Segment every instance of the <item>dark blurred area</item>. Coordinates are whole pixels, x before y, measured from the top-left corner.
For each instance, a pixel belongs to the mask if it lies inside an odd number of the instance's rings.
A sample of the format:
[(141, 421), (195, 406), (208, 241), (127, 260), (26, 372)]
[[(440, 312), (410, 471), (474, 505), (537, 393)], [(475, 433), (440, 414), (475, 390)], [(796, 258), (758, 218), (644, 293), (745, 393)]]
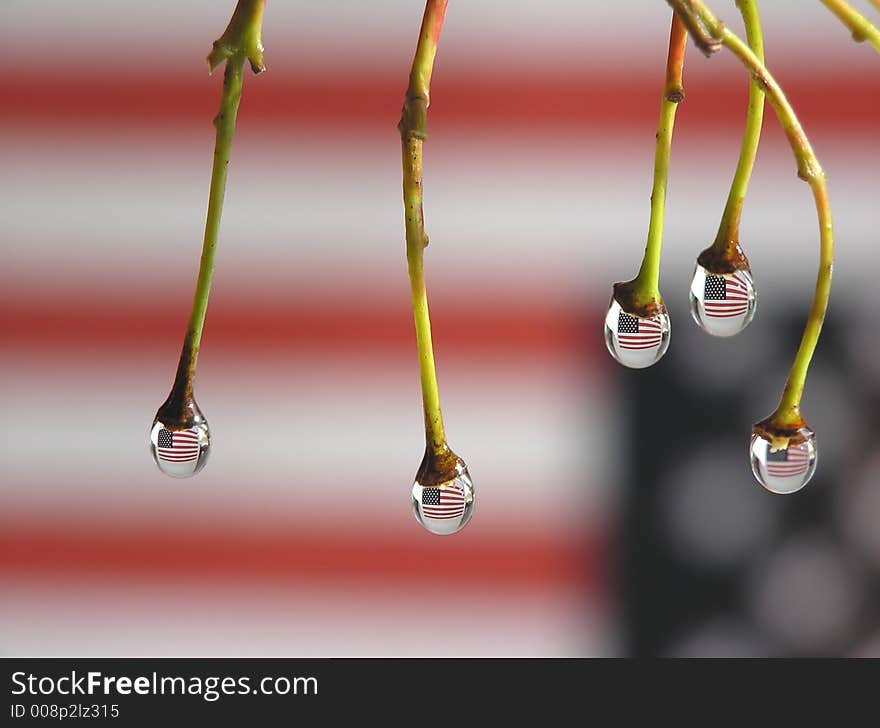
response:
[[(804, 414), (819, 432), (818, 469), (812, 481), (800, 492), (785, 496), (763, 491), (750, 472), (747, 449), (750, 422), (769, 414), (772, 388), (781, 386), (802, 331), (805, 311), (759, 311), (754, 323), (735, 340), (716, 340), (704, 335), (690, 322), (679, 324), (674, 345), (662, 363), (645, 372), (621, 372), (623, 388), (631, 393), (626, 430), (629, 481), (618, 533), (618, 584), (625, 627), (625, 653), (637, 656), (828, 656), (880, 655), (880, 529), (880, 469), (877, 365), (864, 341), (871, 321), (842, 302), (828, 316), (804, 403)], [(763, 347), (759, 328), (771, 331), (779, 347)], [(677, 319), (684, 322), (687, 312), (680, 310)]]

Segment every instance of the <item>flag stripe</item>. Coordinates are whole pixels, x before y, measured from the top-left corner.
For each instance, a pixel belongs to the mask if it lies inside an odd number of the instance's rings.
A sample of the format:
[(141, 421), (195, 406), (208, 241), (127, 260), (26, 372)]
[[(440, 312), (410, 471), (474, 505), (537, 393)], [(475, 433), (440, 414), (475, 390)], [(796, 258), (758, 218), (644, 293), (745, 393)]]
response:
[(644, 345), (629, 345), (621, 344), (621, 348), (631, 350), (640, 350), (656, 348), (659, 344), (660, 340), (648, 342)]
[[(461, 517), (465, 509), (465, 497), (463, 488), (457, 484), (446, 488), (426, 488), (422, 494), (422, 512), (424, 516), (436, 520), (448, 520)], [(425, 503), (426, 497), (432, 501), (436, 498), (437, 502)]]
[(630, 314), (620, 311), (618, 316), (617, 329), (618, 344), (622, 349), (633, 350), (644, 350), (658, 347), (662, 340), (662, 327), (659, 321), (639, 318)]
[(784, 452), (781, 456), (785, 459), (775, 460), (770, 460), (771, 457), (779, 456), (777, 453), (772, 453), (768, 451), (768, 459), (766, 468), (768, 475), (775, 477), (784, 477), (788, 478), (801, 475), (807, 471), (809, 467), (811, 458), (810, 454), (805, 446), (799, 446)]
[(747, 312), (748, 308), (744, 308), (727, 310), (723, 312), (712, 309), (706, 309), (707, 315), (713, 318), (735, 318), (740, 317)]
[(157, 437), (157, 452), (159, 460), (171, 463), (184, 463), (196, 461), (200, 453), (199, 433), (193, 429), (178, 431), (172, 431), (162, 428)]
[(743, 316), (748, 312), (750, 295), (748, 285), (741, 272), (737, 272), (730, 276), (707, 274), (704, 285), (704, 308), (707, 316), (711, 318), (734, 318)]

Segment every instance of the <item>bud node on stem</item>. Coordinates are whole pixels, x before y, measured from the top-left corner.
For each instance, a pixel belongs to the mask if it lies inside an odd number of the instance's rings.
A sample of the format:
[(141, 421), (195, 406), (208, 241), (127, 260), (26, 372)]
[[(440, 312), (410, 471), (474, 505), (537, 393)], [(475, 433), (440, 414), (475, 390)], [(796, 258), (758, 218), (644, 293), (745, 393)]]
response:
[(412, 94), (408, 92), (403, 106), (402, 113), (398, 128), (404, 141), (411, 139), (425, 140), (427, 136), (427, 112), (429, 101), (427, 94)]

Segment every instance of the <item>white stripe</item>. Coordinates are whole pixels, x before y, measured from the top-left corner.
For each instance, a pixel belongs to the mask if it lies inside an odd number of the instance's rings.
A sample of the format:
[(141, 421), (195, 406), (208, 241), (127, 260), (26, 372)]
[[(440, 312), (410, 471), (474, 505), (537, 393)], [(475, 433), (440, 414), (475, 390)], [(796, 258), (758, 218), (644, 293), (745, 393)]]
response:
[[(669, 11), (665, 4), (633, 0), (546, 0), (505, 4), (504, 12), (499, 14), (497, 0), (472, 0), (449, 5), (438, 69), (504, 67), (527, 56), (529, 68), (552, 66), (562, 58), (583, 66), (625, 67), (654, 73), (665, 56)], [(109, 3), (104, 0), (42, 0), (38, 2), (8, 2), (4, 3), (0, 39), (8, 57), (30, 65), (55, 69), (52, 58), (74, 56), (98, 73), (205, 73), (204, 57), (228, 20), (232, 3), (204, 0)], [(410, 63), (424, 4), (397, 0), (373, 0), (367, 4), (343, 0), (324, 0), (310, 4), (273, 2), (267, 6), (263, 35), (269, 69), (278, 73), (306, 68), (329, 72), (356, 59), (359, 72), (407, 72)], [(815, 61), (811, 53), (816, 43), (834, 48), (836, 65), (864, 63), (864, 48), (852, 48), (845, 29), (822, 6), (800, 0), (775, 0), (760, 6), (764, 25), (786, 29), (774, 36), (774, 60), (788, 67)], [(741, 34), (742, 23), (734, 7), (718, 8), (727, 24)], [(52, 47), (53, 54), (34, 53), (34, 47)], [(618, 40), (624, 27), (627, 41), (623, 48)]]
[[(537, 594), (518, 590), (477, 590), (469, 594), (460, 589), (388, 589), (372, 583), (346, 584), (339, 588), (311, 583), (307, 589), (255, 584), (232, 589), (199, 580), (197, 584), (123, 580), (89, 580), (87, 587), (80, 581), (3, 578), (0, 582), (0, 640), (7, 655), (225, 656), (591, 656), (606, 654), (613, 648), (604, 609), (584, 599), (584, 594), (550, 589)], [(459, 620), (455, 629), (425, 630), (424, 625), (457, 613), (464, 599), (467, 603), (467, 618)]]
[[(5, 426), (0, 492), (7, 518), (20, 508), (32, 513), (81, 513), (97, 519), (173, 517), (212, 512), (224, 518), (338, 523), (341, 501), (369, 490), (370, 497), (359, 502), (358, 511), (382, 523), (410, 524), (410, 491), (425, 445), (415, 356), (324, 359), (304, 356), (300, 360), (257, 358), (258, 377), (243, 376), (249, 366), (242, 354), (208, 347), (201, 352), (197, 397), (211, 427), (212, 452), (205, 470), (185, 488), (160, 474), (148, 453), (148, 427), (154, 411), (165, 397), (178, 352), (150, 353), (136, 359), (121, 356), (93, 359), (91, 353), (66, 353), (64, 378), (58, 378), (53, 365), (37, 366), (28, 354), (10, 355), (0, 365), (5, 406), (16, 413), (15, 426)], [(620, 485), (606, 474), (614, 471), (613, 420), (608, 421), (613, 395), (575, 361), (551, 360), (509, 362), (502, 368), (450, 353), (439, 359), (447, 429), (451, 445), (467, 462), (477, 493), (477, 514), (486, 532), (518, 528), (580, 532), (603, 501), (603, 493)], [(93, 429), (82, 424), (101, 420), (113, 411), (116, 424), (103, 427), (101, 451), (89, 447)], [(53, 458), (45, 458), (45, 442), (53, 442)], [(349, 432), (356, 421), (357, 436), (340, 438), (340, 432)], [(109, 380), (102, 376), (108, 367), (118, 374)]]
[[(572, 159), (571, 145), (557, 141), (501, 144), (494, 149), (477, 148), (461, 134), (434, 132), (426, 153), (426, 213), (431, 244), (426, 253), (433, 302), (447, 295), (460, 299), (464, 290), (506, 286), (512, 275), (525, 290), (537, 287), (578, 295), (590, 285), (607, 286), (627, 275), (643, 249), (648, 209), (639, 196), (650, 176), (651, 148), (637, 139), (616, 137), (595, 146), (580, 136)], [(0, 166), (0, 218), (4, 220), (6, 274), (25, 283), (42, 281), (45, 255), (53, 257), (71, 286), (91, 286), (99, 296), (144, 295), (157, 286), (189, 296), (198, 267), (213, 139), (208, 124), (202, 134), (143, 139), (143, 134), (82, 139), (70, 133), (53, 146), (53, 158), (42, 156), (43, 138), (10, 129), (0, 140), (4, 164)], [(400, 184), (399, 142), (391, 129), (382, 139), (332, 139), (319, 135), (262, 138), (243, 130), (234, 150), (217, 263), (218, 284), (230, 291), (259, 279), (265, 291), (325, 291), (327, 279), (376, 282), (376, 290), (407, 298)], [(803, 275), (815, 274), (817, 239), (811, 194), (791, 179), (790, 151), (769, 141), (762, 146), (762, 173), (752, 181), (743, 242), (766, 293), (768, 285), (803, 288)], [(667, 236), (678, 243), (664, 249), (665, 293), (671, 297), (676, 275), (687, 279), (697, 252), (716, 222), (730, 180), (701, 175), (704, 138), (677, 139), (676, 180), (667, 205)], [(852, 260), (871, 249), (875, 182), (868, 155), (856, 155), (857, 141), (835, 145), (824, 141), (822, 165), (836, 170), (833, 202), (838, 232), (846, 235)], [(872, 276), (869, 266), (848, 265), (844, 257), (835, 269), (836, 283), (860, 285)], [(491, 184), (475, 188), (471, 160), (476, 153), (493, 175)], [(615, 188), (604, 186), (602, 175), (584, 176), (581, 160), (589, 160), (592, 168), (614, 170)], [(571, 209), (582, 209), (586, 199), (597, 214), (571, 215)], [(877, 300), (880, 288), (871, 285), (865, 294)], [(346, 215), (338, 215), (339, 200), (345, 200)], [(333, 147), (332, 158), (314, 151)], [(758, 239), (773, 239), (773, 246), (759, 245)], [(732, 151), (737, 140), (721, 140)], [(504, 261), (504, 275), (499, 275), (498, 260)]]

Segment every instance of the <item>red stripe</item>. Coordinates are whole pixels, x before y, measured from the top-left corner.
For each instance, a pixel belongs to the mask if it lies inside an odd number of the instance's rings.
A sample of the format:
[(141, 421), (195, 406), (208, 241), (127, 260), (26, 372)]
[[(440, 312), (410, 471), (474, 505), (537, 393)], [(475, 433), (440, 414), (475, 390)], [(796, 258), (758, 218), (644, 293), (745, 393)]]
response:
[[(212, 297), (203, 343), (203, 351), (219, 345), (246, 351), (248, 347), (298, 351), (315, 350), (373, 352), (414, 351), (415, 339), (408, 296), (369, 308), (359, 302), (336, 299), (327, 307), (315, 300), (266, 302), (264, 306), (218, 294)], [(152, 349), (161, 346), (172, 352), (178, 350), (185, 330), (191, 292), (182, 293), (178, 306), (154, 304), (147, 300), (127, 306), (84, 300), (82, 291), (69, 291), (69, 295), (54, 300), (36, 299), (25, 291), (18, 292), (7, 287), (3, 292), (3, 337), (7, 346), (76, 350), (111, 345), (120, 353), (142, 352), (146, 341)], [(585, 302), (582, 310), (544, 304), (537, 295), (528, 305), (507, 306), (503, 298), (495, 296), (467, 309), (437, 302), (431, 312), (435, 338), (442, 349), (466, 351), (473, 356), (486, 352), (572, 353), (603, 366), (601, 329), (594, 318), (602, 307)], [(406, 288), (404, 270), (402, 285)]]
[(806, 462), (810, 462), (808, 457), (803, 457), (801, 458), (791, 458), (787, 461), (776, 462), (772, 462), (768, 463), (768, 467), (790, 467), (799, 466)]
[(748, 311), (748, 306), (743, 307), (729, 308), (706, 308), (707, 314), (711, 317), (723, 318), (726, 317), (736, 317), (741, 316)]
[(638, 350), (649, 349), (654, 348), (660, 344), (661, 340), (657, 339), (658, 340), (653, 340), (640, 345), (632, 343), (624, 342), (620, 342), (621, 348), (633, 350)]
[[(432, 82), (431, 122), (436, 126), (454, 123), (532, 130), (549, 127), (645, 128), (654, 124), (659, 93), (658, 77), (650, 74), (590, 74), (587, 59), (580, 73), (538, 75), (513, 71), (482, 77), (464, 72), (438, 72)], [(217, 108), (221, 73), (209, 78), (197, 64), (180, 74), (164, 73), (150, 76), (80, 74), (65, 76), (60, 68), (50, 76), (41, 69), (23, 69), (4, 80), (4, 124), (48, 123), (65, 125), (101, 123), (111, 127), (158, 125), (176, 127), (188, 122), (207, 128)], [(274, 68), (257, 79), (248, 78), (240, 117), (243, 124), (273, 124), (286, 131), (298, 123), (320, 128), (342, 124), (360, 126), (373, 121), (393, 135), (405, 88), (406, 76), (358, 76), (354, 84), (349, 76), (286, 73)], [(876, 104), (878, 80), (868, 58), (865, 63), (841, 73), (823, 74), (814, 67), (776, 69), (787, 95), (811, 137), (821, 124), (833, 136), (843, 127), (873, 134), (880, 125), (880, 105)], [(747, 82), (740, 68), (718, 64), (716, 73), (688, 81), (686, 102), (676, 122), (680, 127), (740, 129), (744, 120)]]
[(242, 532), (226, 528), (206, 530), (191, 527), (129, 526), (114, 529), (105, 525), (85, 524), (78, 527), (46, 522), (44, 517), (36, 513), (13, 524), (6, 519), (0, 529), (0, 574), (37, 578), (101, 576), (129, 580), (162, 578), (210, 581), (231, 584), (264, 581), (335, 584), (347, 580), (379, 585), (398, 584), (406, 588), (430, 584), (447, 584), (457, 589), (465, 586), (531, 588), (565, 587), (598, 589), (604, 560), (604, 535), (594, 530), (579, 541), (523, 535), (493, 536), (465, 530), (454, 539), (438, 539), (425, 533), (415, 524), (404, 533), (338, 531), (303, 533), (300, 526), (266, 527), (257, 532)]

